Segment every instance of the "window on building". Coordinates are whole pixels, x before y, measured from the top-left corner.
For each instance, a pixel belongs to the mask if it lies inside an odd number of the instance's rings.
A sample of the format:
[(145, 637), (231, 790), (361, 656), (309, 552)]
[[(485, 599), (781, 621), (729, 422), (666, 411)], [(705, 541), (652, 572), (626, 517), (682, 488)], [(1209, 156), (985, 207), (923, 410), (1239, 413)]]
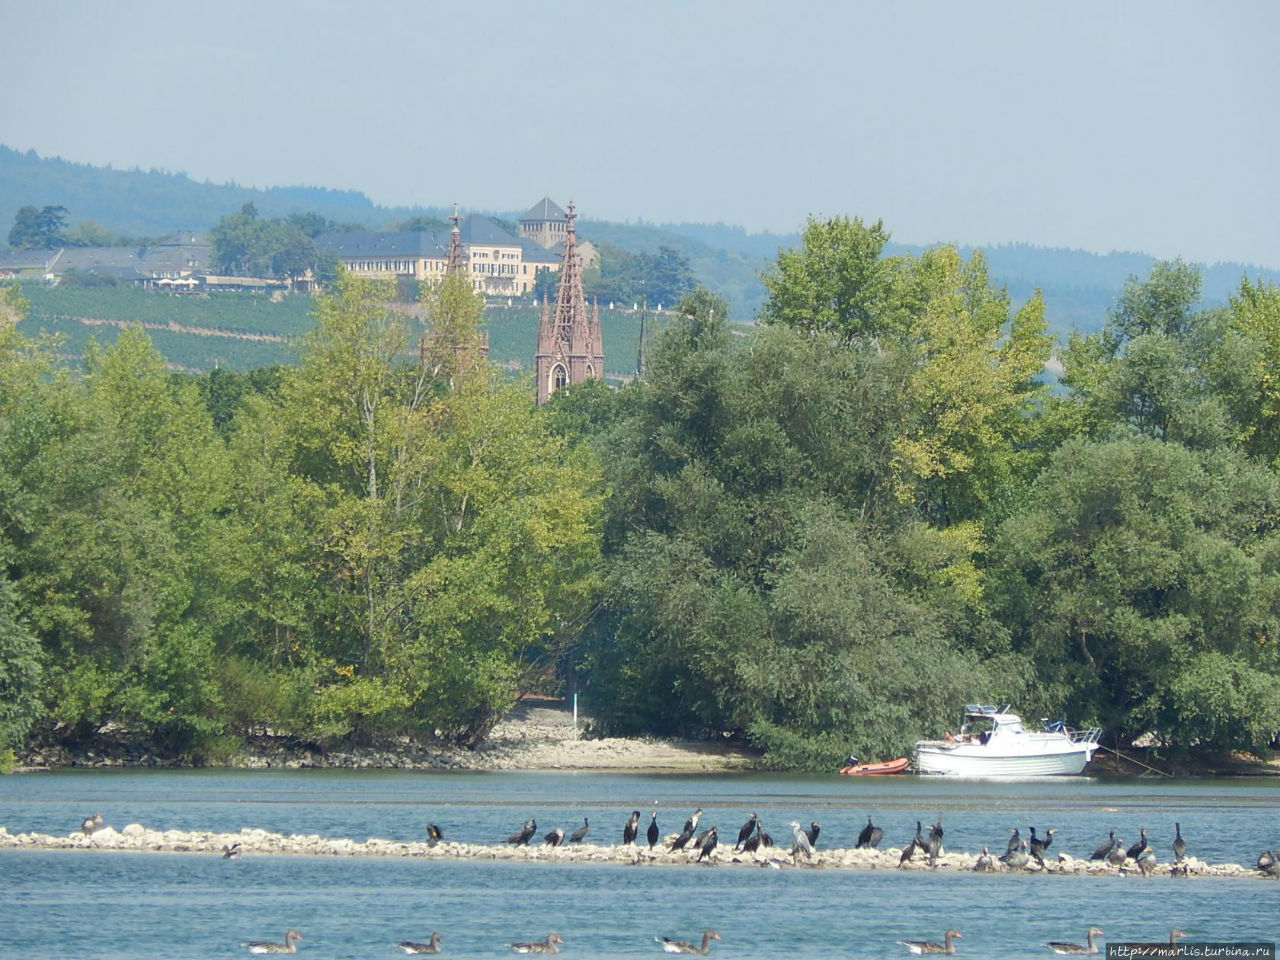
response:
[(557, 364), (553, 367), (551, 376), (552, 392), (557, 391), (567, 386), (568, 382), (567, 372), (564, 366), (560, 364)]

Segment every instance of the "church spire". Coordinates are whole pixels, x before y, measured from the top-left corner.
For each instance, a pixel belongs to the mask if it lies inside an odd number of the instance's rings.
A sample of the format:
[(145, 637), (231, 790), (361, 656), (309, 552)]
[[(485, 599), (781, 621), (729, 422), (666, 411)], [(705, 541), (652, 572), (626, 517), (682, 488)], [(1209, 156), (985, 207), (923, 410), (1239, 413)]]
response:
[(454, 202), (452, 216), (448, 218), (453, 224), (450, 236), (450, 245), (446, 269), (446, 274), (451, 274), (465, 270), (465, 265), (460, 235), (460, 223), (463, 218), (458, 214), (458, 203)]
[(538, 353), (535, 359), (537, 382), (537, 403), (542, 404), (557, 389), (603, 376), (603, 348), (597, 307), (594, 317), (588, 313), (582, 282), (581, 258), (577, 248), (574, 205), (571, 201), (568, 205), (565, 244), (554, 307), (550, 308), (544, 299), (538, 339)]

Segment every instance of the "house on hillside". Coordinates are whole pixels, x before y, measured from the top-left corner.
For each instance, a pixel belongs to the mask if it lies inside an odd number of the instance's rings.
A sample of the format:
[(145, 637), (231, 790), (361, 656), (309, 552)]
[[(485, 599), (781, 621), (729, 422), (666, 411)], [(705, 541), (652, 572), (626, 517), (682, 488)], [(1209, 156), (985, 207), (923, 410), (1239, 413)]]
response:
[(69, 271), (110, 278), (119, 283), (127, 283), (161, 289), (193, 288), (199, 285), (198, 276), (208, 271), (212, 260), (212, 246), (190, 234), (182, 234), (164, 242), (139, 246), (99, 247), (68, 247), (46, 250), (13, 250), (0, 254), (0, 275), (8, 274), (20, 279), (29, 278), (55, 283)]
[[(447, 269), (451, 237), (448, 231), (429, 232), (423, 231), (387, 233), (356, 231), (320, 234), (315, 241), (318, 253), (335, 255), (346, 270), (360, 276), (383, 279), (405, 278), (429, 282), (441, 280)], [(464, 266), (474, 289), (490, 296), (521, 295), (532, 291), (539, 269), (559, 270), (561, 257), (529, 240), (514, 237), (489, 217), (476, 214), (458, 219)]]
[[(519, 219), (519, 235), (521, 239), (532, 241), (545, 249), (561, 254), (567, 237), (568, 219), (564, 210), (548, 197), (544, 197)], [(599, 254), (589, 241), (577, 239), (576, 250), (584, 270), (588, 270), (599, 263)]]

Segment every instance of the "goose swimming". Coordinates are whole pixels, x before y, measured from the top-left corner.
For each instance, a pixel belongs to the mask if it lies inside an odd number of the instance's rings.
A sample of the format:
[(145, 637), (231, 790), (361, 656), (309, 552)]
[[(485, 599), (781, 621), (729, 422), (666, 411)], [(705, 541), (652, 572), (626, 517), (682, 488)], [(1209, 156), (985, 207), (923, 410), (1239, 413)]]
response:
[(1088, 929), (1086, 945), (1070, 942), (1049, 942), (1044, 945), (1056, 954), (1077, 956), (1082, 955), (1096, 955), (1100, 951), (1094, 941), (1094, 937), (1103, 935), (1104, 931), (1096, 927), (1092, 927)]
[(558, 954), (559, 950), (557, 945), (565, 943), (563, 939), (554, 933), (549, 933), (544, 941), (524, 942), (517, 942), (506, 945), (515, 952), (521, 954)]
[(914, 955), (936, 954), (955, 954), (953, 940), (962, 938), (960, 933), (949, 928), (945, 933), (944, 943), (940, 943), (929, 941), (914, 940), (898, 941), (904, 946)]
[(664, 937), (653, 938), (662, 945), (664, 952), (676, 954), (691, 954), (708, 955), (710, 948), (710, 941), (723, 939), (714, 929), (707, 929), (703, 934), (700, 947), (687, 942)]
[(303, 939), (302, 935), (292, 928), (286, 932), (284, 943), (269, 941), (249, 941), (242, 944), (251, 954), (296, 954), (296, 948), (295, 941)]
[(429, 941), (425, 943), (412, 941), (402, 941), (395, 944), (407, 954), (418, 955), (436, 954), (440, 952), (441, 936), (438, 932), (433, 931), (430, 936)]

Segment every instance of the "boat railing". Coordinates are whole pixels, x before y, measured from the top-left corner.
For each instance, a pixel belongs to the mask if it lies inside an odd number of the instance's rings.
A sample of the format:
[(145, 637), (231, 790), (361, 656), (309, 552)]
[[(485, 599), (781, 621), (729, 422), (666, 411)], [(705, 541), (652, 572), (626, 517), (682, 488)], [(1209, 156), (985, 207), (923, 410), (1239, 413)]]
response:
[(1056, 733), (1061, 733), (1073, 742), (1085, 744), (1098, 742), (1102, 732), (1102, 727), (1091, 727), (1079, 730), (1074, 730), (1061, 720), (1050, 722), (1042, 720), (1045, 732)]

